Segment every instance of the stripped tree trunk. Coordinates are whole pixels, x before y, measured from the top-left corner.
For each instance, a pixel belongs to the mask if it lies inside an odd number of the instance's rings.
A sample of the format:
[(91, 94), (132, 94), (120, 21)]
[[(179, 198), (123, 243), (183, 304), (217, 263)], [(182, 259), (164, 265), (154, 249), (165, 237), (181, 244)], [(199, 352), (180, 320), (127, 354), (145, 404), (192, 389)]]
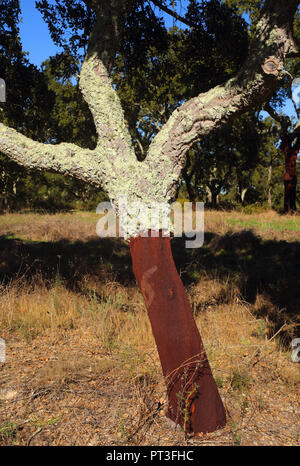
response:
[(250, 37), (249, 56), (237, 74), (227, 82), (188, 100), (175, 110), (151, 142), (146, 158), (142, 162), (138, 161), (120, 100), (111, 80), (110, 74), (120, 41), (123, 25), (136, 0), (83, 0), (94, 11), (96, 20), (80, 75), (80, 88), (93, 116), (98, 137), (97, 147), (92, 151), (70, 144), (43, 144), (26, 137), (15, 130), (0, 123), (0, 151), (19, 164), (29, 169), (48, 170), (79, 179), (106, 191), (117, 213), (123, 212), (120, 206), (126, 196), (129, 222), (120, 221), (125, 237), (130, 238), (134, 272), (146, 302), (169, 394), (169, 416), (180, 423), (188, 432), (208, 432), (224, 425), (225, 414), (183, 286), (175, 268), (171, 253), (169, 238), (142, 238), (139, 233), (150, 229), (157, 231), (169, 229), (170, 223), (150, 222), (148, 210), (136, 224), (137, 203), (141, 201), (149, 208), (155, 203), (171, 203), (174, 199), (187, 154), (194, 144), (238, 115), (269, 100), (286, 74), (284, 70), (286, 58), (298, 52), (292, 33), (294, 16), (300, 0), (266, 0), (260, 20)]
[(145, 301), (158, 351), (166, 384), (169, 404), (168, 417), (180, 425), (188, 433), (211, 432), (225, 425), (226, 421), (225, 411), (215, 382), (211, 370), (199, 332), (197, 328), (185, 290), (177, 271), (173, 260), (169, 237), (163, 237), (160, 233), (160, 237), (138, 237), (131, 240), (130, 247), (134, 272)]
[(284, 152), (285, 160), (284, 192), (284, 213), (292, 212), (296, 211), (296, 198), (297, 178), (296, 165), (297, 157), (299, 150), (300, 144), (299, 137), (294, 145), (292, 144), (293, 136), (290, 134), (286, 134), (282, 139), (281, 147)]

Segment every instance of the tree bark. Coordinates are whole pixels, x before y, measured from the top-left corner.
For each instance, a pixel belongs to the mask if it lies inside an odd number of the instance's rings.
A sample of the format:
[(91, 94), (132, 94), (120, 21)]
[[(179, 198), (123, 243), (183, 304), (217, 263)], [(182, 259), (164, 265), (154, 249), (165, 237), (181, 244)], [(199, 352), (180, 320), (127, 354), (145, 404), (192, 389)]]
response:
[(292, 179), (294, 180), (284, 180), (284, 212), (287, 213), (292, 213), (296, 211), (296, 195), (297, 179)]
[[(109, 74), (121, 35), (122, 26), (130, 9), (136, 0), (84, 0), (95, 12), (97, 19), (88, 50), (81, 69), (80, 88), (94, 118), (95, 126), (99, 137), (96, 149), (91, 151), (69, 144), (52, 145), (39, 143), (28, 138), (0, 123), (0, 151), (19, 164), (31, 169), (49, 170), (80, 179), (95, 186), (101, 186), (108, 194), (117, 212), (119, 199), (128, 198), (129, 220), (135, 220), (136, 203), (142, 200), (148, 207), (155, 203), (170, 203), (175, 197), (181, 172), (184, 165), (187, 152), (195, 143), (249, 108), (269, 100), (285, 75), (284, 65), (287, 57), (297, 52), (292, 33), (293, 19), (300, 0), (266, 0), (262, 16), (251, 39), (248, 58), (237, 75), (225, 83), (185, 102), (173, 112), (168, 121), (152, 140), (147, 156), (143, 162), (138, 163), (120, 101)], [(131, 249), (134, 271), (146, 302), (168, 389), (170, 418), (180, 423), (187, 432), (208, 432), (225, 425), (225, 412), (182, 284), (172, 258), (169, 238), (135, 238), (138, 233), (136, 222), (130, 221), (122, 225), (126, 237), (135, 237), (131, 241)], [(147, 211), (138, 226), (141, 231), (153, 228)], [(158, 220), (155, 230), (163, 228)]]
[(140, 236), (131, 239), (130, 246), (134, 273), (145, 301), (157, 347), (167, 388), (168, 399), (169, 403), (167, 416), (182, 427), (186, 433), (205, 433), (214, 431), (224, 426), (226, 422), (225, 410), (218, 391), (193, 314), (182, 282), (178, 274), (173, 260), (170, 242), (170, 237), (163, 237), (160, 233), (158, 237), (144, 237)]
[(216, 209), (219, 203), (218, 193), (217, 191), (213, 189), (212, 192), (212, 208), (215, 209)]
[(296, 193), (297, 183), (296, 162), (299, 149), (300, 142), (298, 137), (295, 145), (292, 144), (293, 136), (287, 133), (282, 139), (281, 148), (284, 151), (285, 161), (284, 192), (284, 213), (292, 212), (296, 211)]
[(216, 209), (218, 207), (219, 201), (219, 197), (220, 189), (217, 188), (213, 182), (211, 184), (206, 186), (207, 201), (213, 209)]
[(268, 169), (268, 178), (267, 182), (268, 188), (268, 202), (269, 208), (272, 208), (272, 189), (271, 185), (273, 172), (273, 158), (271, 157), (270, 163)]

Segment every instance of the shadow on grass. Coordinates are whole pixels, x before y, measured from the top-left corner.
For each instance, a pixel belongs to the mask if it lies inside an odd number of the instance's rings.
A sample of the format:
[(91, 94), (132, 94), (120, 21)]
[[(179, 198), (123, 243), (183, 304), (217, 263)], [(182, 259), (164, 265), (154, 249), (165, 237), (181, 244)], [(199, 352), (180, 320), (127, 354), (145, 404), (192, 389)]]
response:
[[(231, 233), (221, 236), (209, 232), (205, 233), (205, 243), (201, 249), (185, 249), (185, 238), (176, 238), (172, 240), (172, 245), (175, 263), (185, 285), (196, 283), (203, 274), (207, 277), (228, 279), (239, 288), (241, 295), (246, 302), (255, 303), (257, 293), (265, 294), (275, 307), (282, 311), (269, 315), (271, 310), (263, 306), (257, 311), (260, 317), (266, 317), (275, 323), (275, 331), (286, 319), (299, 320), (300, 298), (300, 276), (299, 272), (300, 256), (300, 242), (292, 242), (269, 240), (263, 240), (251, 231), (244, 230), (237, 233)], [(132, 270), (129, 249), (124, 241), (116, 239), (97, 239), (84, 242), (59, 241), (55, 242), (29, 242), (18, 240), (8, 235), (0, 237), (0, 283), (8, 283), (16, 277), (22, 277), (30, 283), (37, 273), (50, 285), (59, 275), (67, 287), (81, 292), (82, 277), (86, 276), (104, 282), (109, 279), (118, 281), (126, 286), (134, 285), (135, 281)]]
[(10, 235), (0, 236), (0, 283), (6, 284), (17, 278), (21, 278), (31, 284), (33, 278), (39, 275), (49, 287), (59, 276), (67, 287), (74, 290), (78, 290), (83, 277), (91, 277), (100, 281), (115, 280), (125, 285), (134, 284), (134, 279), (130, 259), (129, 248), (125, 242), (117, 239), (78, 241), (73, 242), (66, 240), (62, 240), (55, 242), (39, 242), (25, 241), (14, 238)]

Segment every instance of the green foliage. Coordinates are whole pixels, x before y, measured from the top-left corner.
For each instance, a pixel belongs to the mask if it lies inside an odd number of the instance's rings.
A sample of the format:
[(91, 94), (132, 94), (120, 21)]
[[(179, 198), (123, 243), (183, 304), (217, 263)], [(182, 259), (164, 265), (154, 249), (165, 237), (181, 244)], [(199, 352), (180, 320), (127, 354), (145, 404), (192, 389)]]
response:
[(192, 0), (189, 5), (187, 18), (194, 26), (186, 35), (183, 63), (185, 79), (187, 83), (188, 93), (189, 97), (193, 96), (227, 80), (230, 76), (237, 72), (244, 61), (248, 51), (248, 42), (247, 23), (237, 13), (234, 8), (229, 7), (220, 0), (200, 1)]
[(42, 68), (43, 73), (47, 80), (48, 88), (55, 96), (55, 98), (49, 118), (51, 126), (51, 136), (56, 143), (65, 142), (73, 143), (85, 148), (93, 149), (97, 145), (96, 132), (92, 116), (87, 105), (84, 100), (81, 93), (77, 82), (73, 83), (73, 76), (79, 74), (79, 62), (66, 52), (58, 54), (43, 63)]
[(17, 433), (17, 427), (15, 423), (13, 422), (5, 422), (1, 425), (0, 426), (0, 437), (3, 441), (4, 440), (10, 439), (16, 437)]
[[(190, 183), (194, 183), (194, 190), (198, 196), (203, 198), (203, 192), (208, 191), (211, 197), (210, 201), (215, 208), (218, 198), (221, 194), (223, 201), (228, 201), (232, 203), (244, 203), (244, 196), (252, 186), (252, 178), (260, 158), (260, 153), (259, 148), (263, 140), (262, 133), (263, 123), (253, 114), (246, 114), (233, 122), (217, 130), (212, 134), (205, 138), (191, 150), (187, 162), (189, 166), (186, 170), (191, 174)], [(183, 176), (185, 184), (188, 182), (187, 177)]]
[(57, 0), (51, 1), (45, 0), (41, 0), (36, 2), (36, 6), (43, 16), (44, 19), (48, 26), (51, 37), (55, 44), (61, 47), (66, 51), (77, 57), (80, 57), (87, 46), (89, 35), (95, 21), (95, 12), (90, 8), (81, 0), (73, 0), (72, 2), (68, 0)]
[[(188, 0), (182, 16), (193, 27), (182, 29), (174, 22), (174, 27), (167, 30), (160, 10), (154, 7), (151, 1), (138, 0), (129, 15), (123, 32), (120, 50), (116, 57), (112, 72), (112, 78), (123, 106), (138, 158), (143, 159), (153, 138), (175, 109), (185, 101), (227, 80), (239, 70), (247, 55), (249, 30), (255, 26), (265, 2), (254, 0)], [(35, 3), (48, 26), (52, 40), (64, 50), (44, 62), (40, 69), (30, 64), (20, 42), (19, 32), (20, 12), (19, 0), (2, 0), (0, 12), (0, 61), (1, 77), (7, 81), (7, 104), (0, 104), (0, 121), (41, 142), (68, 142), (92, 149), (96, 143), (96, 133), (92, 116), (79, 90), (78, 77), (83, 56), (86, 52), (89, 35), (95, 22), (93, 2), (61, 0), (40, 0)], [(256, 109), (210, 135), (190, 150), (178, 189), (179, 197), (207, 201), (215, 207), (219, 203), (224, 206), (254, 209), (270, 207), (280, 210), (282, 206), (284, 169), (282, 152), (276, 147), (280, 136), (272, 119), (261, 120), (258, 115), (261, 109)], [(94, 209), (99, 201), (106, 198), (104, 194), (73, 180), (49, 173), (28, 172), (0, 154), (0, 212), (24, 209), (32, 209), (52, 211), (76, 209)], [(270, 101), (273, 108), (280, 110), (291, 93), (291, 81), (287, 75), (281, 88)], [(286, 69), (295, 77), (299, 70), (299, 60), (290, 58)], [(300, 40), (300, 22), (298, 13), (294, 23), (295, 40)], [(162, 1), (167, 7), (169, 2)]]
[[(19, 36), (20, 9), (18, 0), (10, 0), (1, 4), (0, 17), (0, 62), (1, 76), (7, 82), (7, 102), (0, 107), (0, 121), (19, 130), (27, 136), (42, 142), (68, 142), (77, 144), (83, 147), (94, 148), (96, 143), (96, 132), (90, 112), (79, 90), (78, 83), (74, 81), (74, 75), (79, 72), (79, 62), (73, 56), (66, 52), (52, 57), (43, 64), (40, 70), (29, 63), (22, 48)], [(27, 209), (31, 209), (51, 211), (74, 209), (95, 209), (98, 201), (103, 199), (103, 193), (99, 193), (77, 181), (68, 179), (61, 176), (48, 173), (29, 172), (0, 154), (0, 212)]]
[(252, 24), (253, 23), (255, 23), (258, 19), (264, 4), (264, 1), (260, 0), (225, 0), (225, 2), (229, 7), (233, 7), (237, 8), (240, 13), (248, 13), (250, 16)]
[(194, 1), (190, 2), (186, 17), (189, 22), (193, 24), (193, 28), (184, 30), (174, 27), (168, 31), (162, 26), (162, 21), (155, 17), (151, 7), (139, 4), (129, 17), (124, 33), (122, 53), (117, 56), (112, 76), (122, 103), (139, 156), (143, 158), (152, 139), (176, 108), (186, 100), (230, 78), (239, 68), (246, 56), (248, 48), (247, 24), (231, 9), (218, 0), (211, 0), (200, 4)]

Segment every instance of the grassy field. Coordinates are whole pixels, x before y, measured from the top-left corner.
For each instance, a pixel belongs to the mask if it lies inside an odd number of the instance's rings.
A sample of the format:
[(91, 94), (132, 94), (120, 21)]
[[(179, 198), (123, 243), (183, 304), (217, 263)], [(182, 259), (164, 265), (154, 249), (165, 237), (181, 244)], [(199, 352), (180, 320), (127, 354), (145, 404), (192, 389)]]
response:
[(31, 214), (9, 214), (0, 216), (0, 337), (6, 341), (6, 364), (0, 364), (0, 445), (300, 445), (300, 387), (299, 365), (291, 360), (291, 340), (299, 336), (300, 315), (300, 216), (281, 216), (273, 212), (248, 215), (236, 212), (206, 211), (205, 216), (205, 242), (202, 248), (192, 250), (184, 248), (184, 238), (172, 239), (174, 258), (190, 300), (228, 416), (227, 426), (222, 430), (195, 438), (188, 438), (182, 430), (171, 425), (165, 416), (166, 394), (155, 344), (142, 298), (134, 280), (127, 243), (118, 239), (99, 240), (95, 232), (98, 215), (89, 213), (45, 215)]

